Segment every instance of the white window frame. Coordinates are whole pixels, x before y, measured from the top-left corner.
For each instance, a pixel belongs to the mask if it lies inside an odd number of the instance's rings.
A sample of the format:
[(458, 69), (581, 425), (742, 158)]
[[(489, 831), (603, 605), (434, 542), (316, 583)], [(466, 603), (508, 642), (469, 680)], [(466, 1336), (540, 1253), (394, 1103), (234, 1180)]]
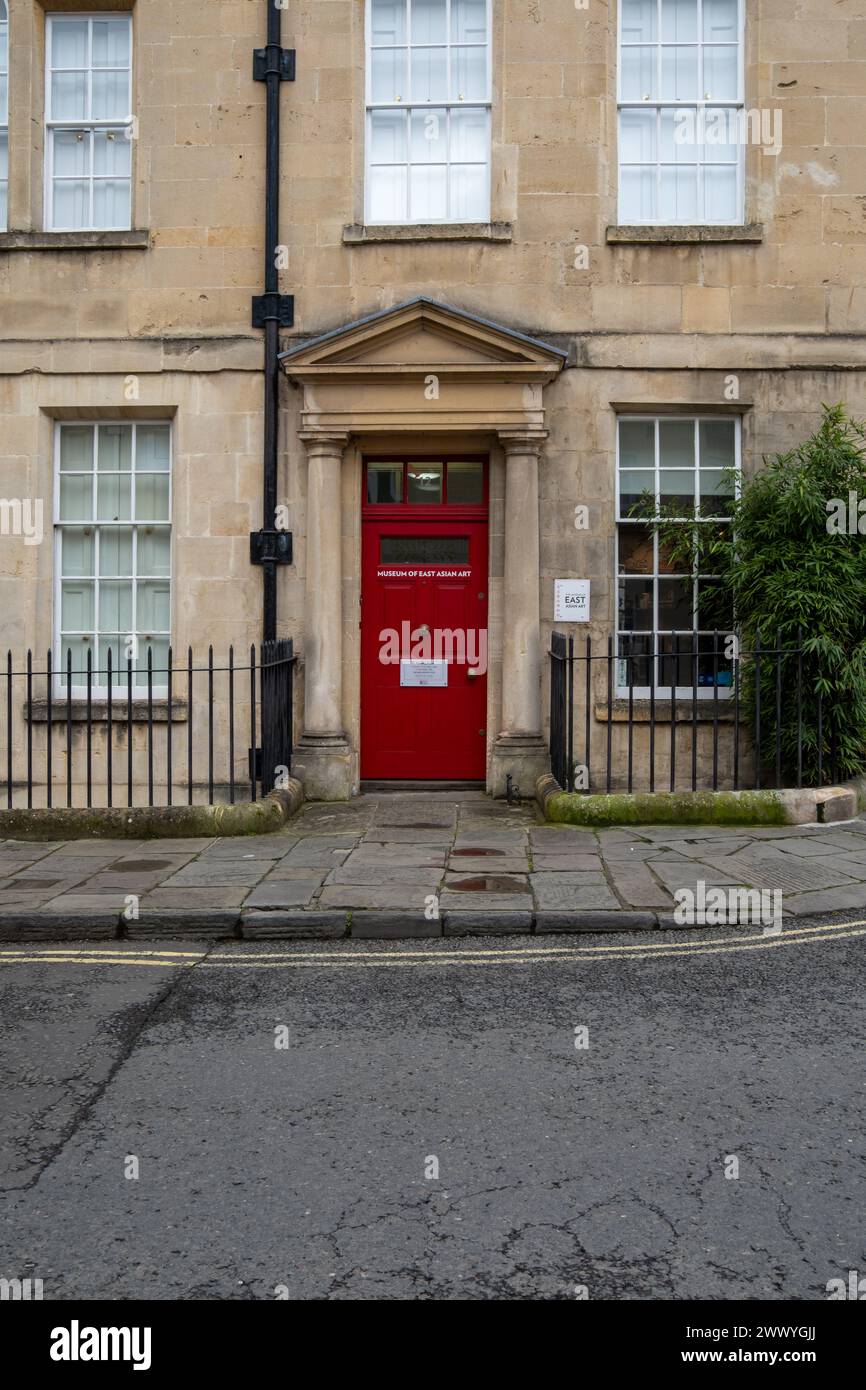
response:
[[(672, 699), (671, 686), (658, 681), (658, 673), (664, 662), (677, 659), (671, 654), (659, 655), (659, 638), (670, 635), (671, 629), (659, 628), (659, 578), (692, 580), (692, 627), (688, 632), (712, 638), (714, 632), (698, 627), (698, 583), (715, 577), (711, 574), (669, 574), (660, 572), (658, 560), (659, 536), (653, 535), (653, 572), (647, 575), (621, 575), (619, 568), (620, 529), (629, 525), (645, 527), (649, 524), (637, 517), (621, 515), (620, 422), (653, 423), (655, 428), (654, 464), (656, 505), (660, 497), (660, 461), (659, 424), (675, 421), (693, 423), (695, 432), (695, 506), (699, 495), (697, 484), (700, 474), (700, 423), (734, 420), (735, 498), (740, 496), (742, 471), (742, 418), (738, 415), (706, 411), (692, 414), (644, 414), (630, 413), (618, 415), (616, 424), (614, 586), (616, 681), (616, 698), (629, 698), (627, 663), (619, 654), (620, 637), (631, 636), (651, 639), (656, 652), (654, 671), (655, 699)], [(651, 579), (653, 586), (653, 608), (652, 627), (646, 630), (622, 629), (619, 622), (619, 585), (624, 578)], [(731, 698), (733, 692), (730, 687), (697, 686), (697, 700), (714, 699), (717, 690), (719, 700)], [(694, 686), (677, 685), (673, 698), (693, 701)], [(650, 685), (632, 687), (633, 698), (649, 700), (651, 696)], [(728, 516), (696, 515), (693, 520), (728, 521)], [(694, 655), (683, 651), (679, 659), (684, 660)], [(683, 517), (683, 524), (688, 526), (690, 518)], [(720, 654), (725, 650), (720, 636)], [(680, 635), (687, 636), (685, 628)]]
[[(55, 694), (66, 695), (66, 651), (62, 644), (62, 537), (64, 532), (90, 527), (94, 534), (92, 576), (74, 576), (94, 585), (93, 631), (95, 646), (92, 669), (95, 678), (106, 668), (99, 649), (99, 583), (129, 579), (132, 585), (132, 620), (130, 636), (138, 637), (138, 660), (133, 662), (133, 699), (141, 699), (146, 692), (145, 681), (136, 678), (136, 670), (146, 670), (146, 646), (141, 645), (145, 636), (166, 638), (171, 646), (171, 618), (174, 600), (174, 533), (173, 520), (174, 427), (171, 418), (135, 421), (111, 418), (94, 420), (80, 419), (55, 421), (53, 462), (54, 480), (54, 592), (53, 649), (55, 656)], [(99, 477), (107, 474), (98, 469), (98, 435), (99, 427), (132, 426), (130, 469), (130, 519), (117, 521), (97, 520), (97, 485)], [(137, 430), (139, 426), (165, 425), (169, 430), (168, 519), (135, 519)], [(75, 470), (60, 470), (61, 431), (64, 425), (87, 426), (94, 430), (93, 449), (92, 521), (60, 520), (61, 477), (89, 475)], [(138, 631), (137, 618), (138, 582), (147, 579), (169, 582), (169, 630), (143, 634)], [(132, 533), (132, 573), (128, 576), (99, 576), (99, 533), (111, 529), (129, 529)], [(169, 535), (169, 576), (138, 575), (138, 529), (148, 526), (167, 528)], [(126, 699), (127, 669), (124, 662), (112, 675), (112, 698)], [(108, 692), (107, 683), (94, 678), (91, 689), (94, 698), (104, 699)], [(154, 697), (167, 695), (167, 678), (152, 686)], [(77, 699), (86, 694), (86, 683), (77, 684), (73, 681), (70, 692)], [(165, 470), (159, 470), (159, 476), (166, 476)], [(155, 476), (149, 470), (145, 476)]]
[(0, 68), (0, 74), (6, 75), (7, 91), (5, 106), (0, 108), (0, 142), (5, 141), (6, 149), (7, 173), (5, 177), (0, 178), (0, 185), (3, 189), (4, 196), (3, 200), (6, 206), (6, 217), (0, 216), (0, 231), (5, 231), (8, 226), (8, 164), (9, 152), (8, 143), (9, 133), (8, 126), (9, 122), (8, 101), (9, 66), (9, 19), (8, 0), (0, 0), (0, 29), (5, 39), (6, 68)]
[[(46, 15), (44, 102), (45, 117), (44, 128), (45, 155), (44, 164), (44, 218), (46, 230), (57, 231), (130, 230), (132, 223), (133, 171), (132, 149), (130, 149), (129, 198), (128, 212), (123, 222), (106, 226), (95, 223), (93, 214), (95, 182), (118, 177), (114, 175), (94, 175), (93, 132), (100, 131), (114, 132), (131, 143), (131, 131), (135, 121), (132, 113), (133, 49), (133, 33), (132, 16), (129, 11), (65, 11)], [(81, 119), (54, 119), (51, 106), (51, 83), (52, 67), (52, 56), (55, 25), (67, 21), (88, 21), (88, 44), (86, 74), (89, 107), (92, 82), (92, 24), (100, 20), (126, 20), (129, 30), (129, 110), (123, 119), (95, 120), (89, 117)], [(86, 177), (89, 188), (89, 218), (85, 227), (67, 227), (56, 223), (54, 217), (54, 174), (53, 170), (54, 134), (62, 129), (85, 133), (90, 143), (89, 173)]]
[[(652, 167), (653, 161), (622, 161), (621, 116), (624, 110), (656, 110), (656, 209), (661, 208), (661, 172), (664, 167), (688, 167), (690, 163), (698, 166), (697, 205), (699, 214), (705, 211), (705, 177), (700, 174), (704, 167), (719, 167), (711, 161), (702, 161), (696, 156), (694, 161), (683, 160), (676, 164), (666, 163), (661, 156), (661, 112), (694, 109), (702, 120), (708, 111), (734, 111), (743, 115), (736, 117), (745, 124), (745, 0), (738, 0), (737, 74), (738, 73), (737, 99), (718, 100), (704, 98), (679, 101), (661, 98), (662, 49), (666, 47), (696, 47), (698, 51), (698, 91), (703, 90), (704, 48), (723, 45), (705, 45), (703, 38), (703, 0), (697, 0), (697, 38), (695, 43), (662, 44), (662, 0), (657, 0), (657, 36), (654, 44), (623, 43), (623, 0), (618, 0), (617, 77), (617, 154), (618, 184), (617, 192), (618, 222), (625, 225), (742, 226), (745, 222), (745, 143), (738, 139), (736, 163), (720, 167), (735, 167), (736, 174), (737, 202), (735, 217), (726, 221), (699, 215), (690, 220), (674, 221), (660, 217), (641, 219), (623, 215), (622, 177), (624, 167)], [(657, 97), (646, 101), (624, 100), (622, 93), (622, 53), (624, 48), (638, 48), (655, 46)]]
[[(451, 152), (450, 123), (452, 110), (469, 109), (483, 110), (486, 114), (486, 193), (485, 216), (472, 221), (489, 222), (492, 157), (492, 0), (486, 0), (486, 95), (484, 99), (465, 101), (450, 99), (413, 103), (411, 99), (411, 54), (413, 47), (446, 49), (447, 91), (451, 91), (451, 55), (453, 47), (474, 46), (454, 44), (451, 38), (452, 0), (446, 0), (446, 39), (444, 43), (413, 45), (411, 41), (412, 0), (406, 0), (406, 40), (404, 44), (376, 45), (376, 49), (405, 49), (407, 56), (406, 80), (410, 87), (410, 99), (390, 102), (372, 101), (372, 2), (368, 0), (365, 6), (365, 222), (370, 223), (371, 168), (380, 167), (371, 162), (372, 139), (371, 135), (372, 113), (383, 109), (406, 112), (406, 160), (385, 167), (406, 169), (406, 216), (389, 222), (376, 219), (376, 225), (406, 226), (432, 224), (461, 224), (465, 219), (451, 216)], [(445, 137), (446, 153), (445, 174), (448, 215), (441, 219), (411, 218), (411, 112), (425, 110), (445, 110), (447, 129)]]

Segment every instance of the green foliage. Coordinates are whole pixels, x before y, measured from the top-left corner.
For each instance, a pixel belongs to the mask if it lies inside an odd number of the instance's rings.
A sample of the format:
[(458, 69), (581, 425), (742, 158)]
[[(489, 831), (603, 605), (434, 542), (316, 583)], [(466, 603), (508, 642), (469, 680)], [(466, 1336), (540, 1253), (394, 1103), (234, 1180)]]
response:
[[(701, 614), (701, 628), (725, 625), (721, 614), (734, 610), (742, 660), (743, 714), (753, 719), (758, 685), (761, 699), (761, 759), (771, 774), (775, 764), (777, 693), (781, 691), (781, 742), (784, 777), (789, 786), (797, 768), (798, 708), (801, 702), (804, 780), (817, 786), (820, 745), (825, 783), (834, 761), (838, 778), (859, 774), (866, 768), (866, 538), (857, 528), (859, 499), (866, 499), (866, 424), (851, 419), (839, 405), (825, 408), (820, 426), (808, 440), (786, 453), (764, 460), (764, 467), (743, 483), (740, 497), (733, 504), (731, 529), (701, 519), (690, 525), (656, 513), (654, 499), (645, 496), (633, 511), (652, 525), (680, 571), (719, 575), (716, 614), (710, 604)], [(772, 651), (759, 662), (760, 676), (751, 656), (759, 646)], [(848, 530), (849, 498), (853, 500), (853, 532)], [(778, 689), (775, 650), (782, 650)], [(797, 646), (802, 648), (802, 676), (798, 671)]]

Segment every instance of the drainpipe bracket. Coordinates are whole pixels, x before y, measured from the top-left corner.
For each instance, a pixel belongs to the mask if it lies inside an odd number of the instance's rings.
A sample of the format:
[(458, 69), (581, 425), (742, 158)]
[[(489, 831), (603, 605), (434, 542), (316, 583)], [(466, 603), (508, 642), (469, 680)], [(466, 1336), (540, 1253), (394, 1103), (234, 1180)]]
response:
[(273, 292), (252, 297), (252, 326), (256, 328), (264, 328), (268, 320), (275, 320), (281, 328), (291, 328), (294, 324), (294, 296), (281, 294)]
[(294, 81), (296, 73), (296, 50), (283, 48), (276, 44), (271, 44), (264, 48), (253, 50), (253, 80), (258, 81), (266, 81), (269, 76), (276, 76), (282, 81)]
[(293, 558), (293, 537), (291, 532), (274, 529), (264, 529), (250, 533), (250, 563), (254, 565), (275, 564), (291, 565)]

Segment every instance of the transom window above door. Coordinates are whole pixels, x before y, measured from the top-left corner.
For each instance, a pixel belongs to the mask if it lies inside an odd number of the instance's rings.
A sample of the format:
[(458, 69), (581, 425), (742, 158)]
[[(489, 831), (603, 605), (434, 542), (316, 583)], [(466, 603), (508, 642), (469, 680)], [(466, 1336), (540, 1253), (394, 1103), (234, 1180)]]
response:
[(480, 460), (455, 460), (451, 461), (429, 460), (403, 461), (386, 460), (366, 462), (365, 501), (373, 505), (444, 506), (453, 505), (478, 506), (484, 503), (484, 463)]
[(367, 0), (367, 42), (366, 221), (371, 224), (396, 224), (488, 221), (490, 213), (490, 0)]

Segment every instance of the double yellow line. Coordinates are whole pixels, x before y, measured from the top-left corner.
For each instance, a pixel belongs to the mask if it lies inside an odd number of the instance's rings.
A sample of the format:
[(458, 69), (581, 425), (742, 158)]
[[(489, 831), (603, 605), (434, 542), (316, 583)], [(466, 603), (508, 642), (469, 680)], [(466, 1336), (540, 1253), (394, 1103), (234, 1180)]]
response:
[(731, 954), (740, 951), (765, 951), (794, 946), (866, 937), (866, 919), (818, 926), (791, 927), (774, 936), (761, 934), (729, 937), (704, 936), (681, 942), (670, 941), (588, 946), (579, 944), (483, 947), (443, 945), (437, 948), (385, 949), (372, 945), (364, 951), (347, 943), (344, 949), (317, 949), (315, 944), (304, 950), (275, 947), (272, 951), (250, 950), (242, 943), (227, 949), (194, 951), (146, 949), (137, 946), (51, 947), (0, 948), (0, 965), (30, 964), (149, 967), (167, 969), (277, 969), (291, 967), (322, 969), (526, 964), (550, 962), (577, 963), (623, 960), (645, 960), (700, 955)]

